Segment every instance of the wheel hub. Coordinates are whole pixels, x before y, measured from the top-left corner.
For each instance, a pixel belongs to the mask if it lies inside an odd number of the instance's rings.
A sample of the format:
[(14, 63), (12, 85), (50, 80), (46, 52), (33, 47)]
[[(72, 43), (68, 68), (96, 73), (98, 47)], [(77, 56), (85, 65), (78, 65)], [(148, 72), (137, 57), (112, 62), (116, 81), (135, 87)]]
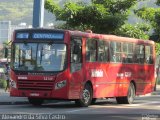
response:
[(90, 99), (90, 92), (86, 89), (84, 89), (83, 92), (83, 98), (85, 103), (88, 103)]

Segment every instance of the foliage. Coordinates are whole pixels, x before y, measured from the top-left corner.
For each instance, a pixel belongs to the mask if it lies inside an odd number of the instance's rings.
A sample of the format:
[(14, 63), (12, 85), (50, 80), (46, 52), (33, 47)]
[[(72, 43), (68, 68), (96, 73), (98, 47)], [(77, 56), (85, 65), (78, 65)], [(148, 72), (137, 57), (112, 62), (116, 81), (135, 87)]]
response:
[[(157, 38), (156, 43), (157, 41), (156, 46), (156, 53), (159, 54), (160, 54), (160, 42), (159, 44), (160, 40), (160, 8), (151, 8), (143, 7), (143, 8), (136, 10), (135, 9), (135, 14), (137, 15), (148, 23), (150, 23), (150, 25), (151, 27), (152, 25), (151, 30), (153, 30), (153, 35), (158, 36), (158, 40)], [(157, 5), (160, 5), (160, 0), (157, 0)]]
[(160, 85), (160, 78), (157, 79), (157, 84)]
[(85, 4), (82, 2), (66, 2), (63, 7), (61, 7), (54, 1), (56, 0), (46, 0), (45, 5), (45, 7), (48, 11), (53, 13), (54, 14), (55, 14), (57, 20), (67, 21), (66, 22), (66, 23), (63, 27), (67, 28), (65, 29), (71, 28), (81, 30), (92, 29), (93, 32), (100, 33), (112, 33), (123, 25), (127, 19), (129, 10), (133, 5), (137, 3), (137, 0), (92, 0), (91, 3), (92, 4)]
[(4, 50), (2, 49), (0, 49), (0, 58), (4, 58)]
[(159, 5), (160, 5), (160, 0), (157, 0), (156, 4)]
[(159, 55), (160, 55), (160, 43), (157, 42), (156, 45), (156, 54)]
[(159, 20), (160, 16), (160, 8), (149, 8), (143, 7), (143, 8), (136, 10), (135, 13), (144, 20), (148, 22), (151, 22), (149, 23), (153, 26), (151, 27), (155, 29), (153, 30), (158, 33), (160, 31), (159, 27), (160, 29), (159, 25), (160, 27), (160, 18)]
[(149, 35), (146, 34), (150, 28), (150, 26), (145, 24), (138, 24), (134, 25), (130, 24), (126, 24), (124, 25), (115, 32), (115, 34), (127, 37), (131, 37), (141, 39), (149, 39)]
[(93, 0), (91, 1), (95, 4), (102, 4), (107, 8), (109, 8), (109, 12), (114, 14), (117, 13), (126, 13), (124, 12), (128, 11), (128, 9), (134, 5), (139, 1), (141, 0), (117, 0), (119, 1), (115, 0)]
[(6, 84), (6, 80), (5, 79), (1, 79), (0, 77), (0, 88), (5, 88), (7, 83)]

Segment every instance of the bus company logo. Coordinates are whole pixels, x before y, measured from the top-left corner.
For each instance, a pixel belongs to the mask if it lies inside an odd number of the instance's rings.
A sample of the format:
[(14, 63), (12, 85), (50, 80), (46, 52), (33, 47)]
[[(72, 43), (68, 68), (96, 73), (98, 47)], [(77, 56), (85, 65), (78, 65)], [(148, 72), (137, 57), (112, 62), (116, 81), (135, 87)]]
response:
[(92, 69), (91, 72), (91, 77), (103, 77), (103, 70), (99, 69)]
[(130, 72), (125, 72), (125, 77), (131, 77), (132, 73)]
[(120, 77), (122, 80), (124, 77), (124, 73), (117, 73), (117, 77)]

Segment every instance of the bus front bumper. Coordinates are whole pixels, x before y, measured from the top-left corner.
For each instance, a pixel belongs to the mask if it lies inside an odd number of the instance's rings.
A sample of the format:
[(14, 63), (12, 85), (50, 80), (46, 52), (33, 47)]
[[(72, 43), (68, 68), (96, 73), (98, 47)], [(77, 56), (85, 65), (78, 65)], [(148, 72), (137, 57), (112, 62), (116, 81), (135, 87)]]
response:
[(53, 91), (45, 91), (31, 90), (25, 90), (11, 89), (10, 94), (10, 96), (19, 97), (30, 97), (43, 98), (47, 98), (45, 99), (50, 98), (51, 98), (52, 92)]

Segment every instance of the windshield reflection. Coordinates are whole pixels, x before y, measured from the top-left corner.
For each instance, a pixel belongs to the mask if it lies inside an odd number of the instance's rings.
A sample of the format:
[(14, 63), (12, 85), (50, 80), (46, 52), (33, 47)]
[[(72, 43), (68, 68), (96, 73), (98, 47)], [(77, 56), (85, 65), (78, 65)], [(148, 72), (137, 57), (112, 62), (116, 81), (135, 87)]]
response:
[(61, 71), (63, 70), (65, 65), (66, 51), (66, 45), (64, 44), (57, 44), (39, 43), (26, 43), (28, 44), (22, 43), (16, 43), (12, 46), (14, 47), (13, 54), (12, 62), (12, 66), (14, 70), (29, 71)]

